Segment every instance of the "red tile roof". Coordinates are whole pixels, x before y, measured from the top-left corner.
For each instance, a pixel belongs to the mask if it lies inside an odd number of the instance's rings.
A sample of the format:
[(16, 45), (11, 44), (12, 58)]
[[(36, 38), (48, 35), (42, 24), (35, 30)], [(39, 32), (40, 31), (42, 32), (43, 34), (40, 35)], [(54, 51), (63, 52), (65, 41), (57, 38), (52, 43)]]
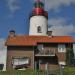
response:
[(6, 45), (9, 46), (34, 46), (38, 44), (36, 43), (73, 43), (74, 41), (74, 39), (70, 36), (51, 36), (53, 37), (45, 36), (23, 36), (19, 35), (21, 36), (9, 37), (8, 38), (6, 42)]

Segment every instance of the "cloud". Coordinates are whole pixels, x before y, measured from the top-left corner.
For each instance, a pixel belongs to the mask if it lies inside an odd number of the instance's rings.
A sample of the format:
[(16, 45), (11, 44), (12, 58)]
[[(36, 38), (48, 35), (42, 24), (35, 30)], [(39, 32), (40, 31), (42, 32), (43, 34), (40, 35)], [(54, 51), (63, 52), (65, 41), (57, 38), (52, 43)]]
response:
[(21, 0), (7, 0), (7, 5), (11, 13), (15, 13), (16, 11), (20, 9), (19, 1)]
[(73, 2), (75, 5), (75, 0), (45, 0), (45, 7), (48, 11), (49, 10), (59, 11), (59, 9), (61, 5), (68, 6), (70, 6)]
[(0, 50), (2, 50), (4, 48), (5, 44), (5, 39), (1, 38), (0, 39)]
[(49, 27), (48, 29), (49, 31), (53, 31), (53, 35), (58, 35), (56, 36), (61, 35), (72, 35), (70, 34), (75, 33), (75, 25), (71, 23), (68, 23), (68, 20), (67, 20), (63, 18), (53, 18), (49, 20), (50, 29)]
[[(47, 11), (51, 10), (57, 12), (61, 11), (59, 10), (61, 6), (70, 6), (71, 4), (75, 4), (75, 0), (39, 0), (43, 2), (45, 1), (45, 8)], [(35, 0), (29, 0), (32, 2), (37, 1)]]

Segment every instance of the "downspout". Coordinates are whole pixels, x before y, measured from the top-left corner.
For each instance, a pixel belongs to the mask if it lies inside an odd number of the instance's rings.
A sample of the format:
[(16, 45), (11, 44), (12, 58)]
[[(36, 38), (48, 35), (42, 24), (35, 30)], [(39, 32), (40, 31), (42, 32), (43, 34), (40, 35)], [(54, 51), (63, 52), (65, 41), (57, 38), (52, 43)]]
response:
[(35, 49), (33, 45), (33, 69), (35, 69), (35, 65), (34, 67), (35, 63)]

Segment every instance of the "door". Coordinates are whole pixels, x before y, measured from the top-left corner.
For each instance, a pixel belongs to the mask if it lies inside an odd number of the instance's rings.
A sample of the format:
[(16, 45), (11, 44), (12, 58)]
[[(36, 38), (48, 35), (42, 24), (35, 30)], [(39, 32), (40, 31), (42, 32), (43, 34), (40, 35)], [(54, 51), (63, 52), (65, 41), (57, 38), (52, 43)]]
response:
[(38, 71), (39, 69), (39, 61), (35, 61), (35, 70)]

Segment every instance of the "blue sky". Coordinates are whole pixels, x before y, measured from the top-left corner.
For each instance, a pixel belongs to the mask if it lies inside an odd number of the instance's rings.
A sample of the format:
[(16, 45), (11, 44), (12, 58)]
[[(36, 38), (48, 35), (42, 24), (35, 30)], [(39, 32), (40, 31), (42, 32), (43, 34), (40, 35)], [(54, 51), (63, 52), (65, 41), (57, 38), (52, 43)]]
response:
[[(28, 34), (29, 26), (29, 15), (32, 10), (33, 6), (34, 0), (0, 0), (0, 37), (5, 38), (7, 38), (8, 34), (11, 29), (14, 29), (16, 32), (16, 34)], [(49, 27), (48, 30), (52, 30), (53, 31), (53, 35), (70, 35), (74, 37), (75, 37), (75, 0), (45, 0), (45, 10), (47, 10), (49, 15), (49, 18), (48, 23)]]

